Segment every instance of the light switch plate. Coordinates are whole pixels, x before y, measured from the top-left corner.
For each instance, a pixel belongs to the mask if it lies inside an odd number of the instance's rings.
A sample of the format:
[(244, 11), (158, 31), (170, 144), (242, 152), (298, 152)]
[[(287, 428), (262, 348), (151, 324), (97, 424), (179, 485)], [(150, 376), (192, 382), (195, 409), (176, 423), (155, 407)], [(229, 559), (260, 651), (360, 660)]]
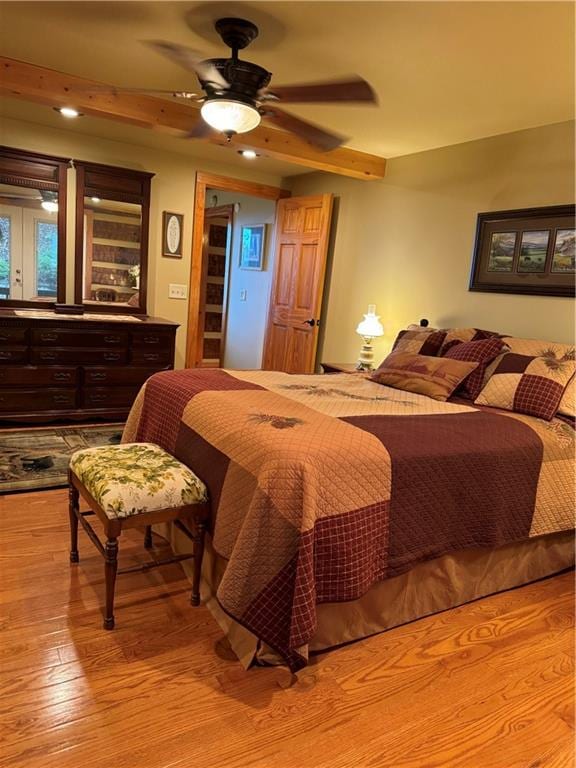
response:
[(246, 301), (247, 295), (247, 291), (245, 290), (241, 290), (240, 293), (240, 301)]
[(188, 290), (186, 285), (180, 284), (169, 284), (169, 298), (180, 299), (187, 299)]

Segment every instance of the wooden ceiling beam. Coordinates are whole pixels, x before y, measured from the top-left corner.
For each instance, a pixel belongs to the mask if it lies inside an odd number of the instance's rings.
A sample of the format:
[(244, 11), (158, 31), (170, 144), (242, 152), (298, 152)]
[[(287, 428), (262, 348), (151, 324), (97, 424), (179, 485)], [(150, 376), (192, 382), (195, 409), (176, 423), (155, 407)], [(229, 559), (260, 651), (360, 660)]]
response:
[[(54, 107), (72, 106), (85, 114), (179, 135), (191, 131), (201, 118), (199, 108), (190, 104), (131, 93), (110, 94), (88, 90), (100, 87), (104, 84), (0, 56), (0, 94)], [(346, 148), (340, 148), (326, 153), (318, 151), (306, 142), (289, 133), (261, 125), (251, 132), (233, 137), (232, 144), (240, 149), (252, 149), (264, 155), (313, 169), (366, 180), (384, 178), (386, 160), (383, 158)], [(226, 145), (226, 140), (222, 135), (214, 133), (207, 141), (220, 145)]]

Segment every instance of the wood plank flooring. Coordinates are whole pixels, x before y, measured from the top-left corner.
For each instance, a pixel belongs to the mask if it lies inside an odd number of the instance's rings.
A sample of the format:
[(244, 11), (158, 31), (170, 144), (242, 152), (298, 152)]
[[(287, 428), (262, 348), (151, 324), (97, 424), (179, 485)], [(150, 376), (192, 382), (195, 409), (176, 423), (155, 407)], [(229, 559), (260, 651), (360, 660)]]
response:
[[(246, 671), (234, 660), (208, 610), (189, 606), (190, 586), (179, 566), (118, 579), (115, 632), (102, 631), (103, 560), (80, 530), (80, 566), (70, 567), (68, 560), (67, 492), (58, 490), (0, 497), (0, 765), (11, 768), (574, 768), (573, 573), (564, 574), (443, 613), (319, 656), (294, 679), (284, 668), (257, 668)], [(125, 532), (120, 543), (124, 563), (146, 557), (139, 532)]]

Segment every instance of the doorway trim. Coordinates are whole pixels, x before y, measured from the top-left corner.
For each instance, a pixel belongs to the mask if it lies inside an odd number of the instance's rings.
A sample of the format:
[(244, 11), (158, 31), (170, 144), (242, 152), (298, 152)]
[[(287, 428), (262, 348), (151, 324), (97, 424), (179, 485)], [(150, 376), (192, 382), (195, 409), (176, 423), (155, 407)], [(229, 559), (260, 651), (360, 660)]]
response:
[(199, 319), (201, 298), (201, 286), (203, 270), (203, 258), (204, 252), (203, 243), (206, 203), (206, 193), (208, 188), (223, 191), (236, 192), (274, 201), (291, 196), (291, 191), (281, 188), (198, 171), (196, 176), (190, 278), (189, 283), (189, 299), (187, 323), (186, 354), (185, 367), (190, 368), (197, 367), (201, 361), (197, 360)]

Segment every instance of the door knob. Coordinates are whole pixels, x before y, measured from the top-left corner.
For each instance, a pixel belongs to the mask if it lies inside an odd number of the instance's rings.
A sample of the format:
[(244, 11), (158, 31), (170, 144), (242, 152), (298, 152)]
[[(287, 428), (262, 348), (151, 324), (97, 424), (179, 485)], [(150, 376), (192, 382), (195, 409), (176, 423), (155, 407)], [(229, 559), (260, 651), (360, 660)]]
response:
[(313, 319), (310, 319), (303, 321), (303, 324), (307, 324), (311, 327), (313, 327), (317, 324), (319, 324), (319, 321), (317, 321), (312, 318)]

